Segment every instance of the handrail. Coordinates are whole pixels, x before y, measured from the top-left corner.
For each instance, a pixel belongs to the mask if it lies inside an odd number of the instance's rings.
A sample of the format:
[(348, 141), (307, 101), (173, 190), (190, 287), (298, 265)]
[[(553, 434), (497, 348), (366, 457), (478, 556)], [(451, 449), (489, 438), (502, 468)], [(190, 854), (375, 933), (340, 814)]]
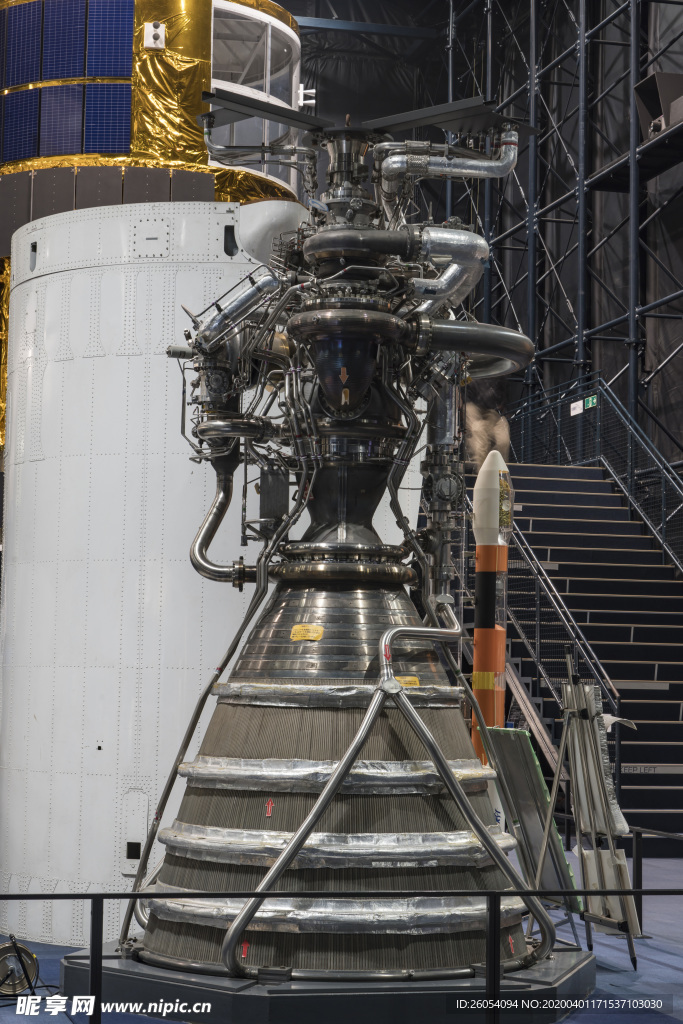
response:
[[(531, 434), (542, 441), (543, 456), (548, 455), (562, 464), (596, 463), (605, 467), (624, 494), (628, 502), (673, 563), (683, 573), (683, 547), (674, 548), (667, 534), (667, 527), (673, 517), (683, 509), (683, 482), (634, 418), (623, 405), (606, 382), (595, 372), (570, 382), (528, 397), (515, 405), (509, 413), (510, 425), (518, 424), (522, 433), (522, 450), (518, 451), (514, 440), (512, 444), (514, 454), (523, 461), (527, 458), (525, 428), (527, 419), (535, 424), (536, 429), (531, 428)], [(573, 453), (560, 425), (561, 408), (576, 388), (583, 398), (587, 391), (597, 392), (601, 403), (624, 432), (623, 449), (614, 443), (608, 449), (599, 420), (591, 437), (577, 420), (577, 434)], [(648, 511), (652, 490), (638, 491), (651, 476), (660, 483), (660, 520), (659, 525)], [(628, 452), (626, 467), (621, 471), (615, 468), (611, 450)], [(544, 419), (549, 413), (552, 418), (552, 428), (558, 432), (554, 437), (546, 432), (549, 425)], [(637, 464), (640, 458), (650, 462), (649, 467), (643, 468)], [(675, 508), (666, 507), (672, 493), (675, 497)], [(656, 424), (658, 419), (640, 402)]]
[(538, 577), (547, 596), (572, 638), (572, 642), (586, 663), (613, 711), (616, 711), (619, 693), (569, 610), (564, 603), (542, 564), (537, 558), (517, 524), (513, 524), (513, 534), (512, 539), (518, 551), (530, 567), (534, 575)]
[[(617, 712), (617, 704), (619, 694), (595, 653), (555, 587), (551, 579), (538, 559), (517, 524), (513, 524), (513, 533), (510, 539), (517, 553), (525, 563), (545, 594), (561, 621), (568, 635), (568, 640), (583, 659), (613, 712)], [(508, 607), (507, 613), (517, 631), (519, 637), (537, 666), (539, 672), (558, 705), (562, 709), (562, 699), (553, 681), (548, 675), (537, 652), (527, 637), (525, 631), (513, 611)], [(465, 503), (469, 513), (473, 512), (472, 503), (468, 495)], [(469, 596), (472, 596), (464, 579), (463, 585)]]

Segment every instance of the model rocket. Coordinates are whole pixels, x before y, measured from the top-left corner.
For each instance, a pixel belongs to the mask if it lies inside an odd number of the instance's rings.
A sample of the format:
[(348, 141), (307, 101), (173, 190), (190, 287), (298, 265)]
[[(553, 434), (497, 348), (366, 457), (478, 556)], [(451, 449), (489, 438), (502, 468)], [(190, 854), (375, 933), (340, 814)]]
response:
[[(505, 719), (506, 596), (507, 586), (508, 541), (512, 531), (514, 493), (506, 463), (498, 451), (494, 450), (489, 453), (478, 474), (473, 491), (474, 518), (473, 523), (476, 546), (474, 644), (472, 687), (488, 726), (503, 727)], [(478, 756), (485, 762), (484, 751), (477, 727), (473, 731), (473, 743)]]

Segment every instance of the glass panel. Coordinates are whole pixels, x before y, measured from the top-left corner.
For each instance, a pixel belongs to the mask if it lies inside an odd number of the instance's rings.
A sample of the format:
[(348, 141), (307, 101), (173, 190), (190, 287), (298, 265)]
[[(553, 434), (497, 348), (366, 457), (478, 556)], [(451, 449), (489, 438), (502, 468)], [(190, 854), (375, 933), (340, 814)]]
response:
[(272, 96), (290, 105), (292, 104), (293, 46), (290, 38), (278, 29), (277, 26), (273, 26), (271, 38), (270, 81), (269, 91)]
[(213, 63), (212, 74), (213, 78), (258, 90), (264, 91), (264, 77), (268, 24), (220, 9), (214, 9), (213, 48)]

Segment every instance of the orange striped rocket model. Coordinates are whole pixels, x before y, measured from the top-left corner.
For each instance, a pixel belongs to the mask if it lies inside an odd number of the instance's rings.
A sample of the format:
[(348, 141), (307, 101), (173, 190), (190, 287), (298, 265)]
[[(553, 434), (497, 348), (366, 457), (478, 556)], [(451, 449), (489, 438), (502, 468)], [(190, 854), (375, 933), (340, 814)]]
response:
[[(476, 547), (474, 644), (472, 687), (487, 725), (503, 727), (505, 723), (505, 699), (506, 611), (508, 543), (512, 530), (514, 492), (507, 466), (500, 453), (494, 450), (489, 453), (479, 471), (473, 492), (473, 524)], [(478, 728), (473, 725), (473, 743), (478, 757), (486, 763)]]

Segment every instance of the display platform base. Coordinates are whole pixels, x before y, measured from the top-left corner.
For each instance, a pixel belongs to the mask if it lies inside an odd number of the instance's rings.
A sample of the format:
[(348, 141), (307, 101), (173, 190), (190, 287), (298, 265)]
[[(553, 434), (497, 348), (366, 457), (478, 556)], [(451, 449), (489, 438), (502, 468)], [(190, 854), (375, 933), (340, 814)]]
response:
[[(483, 1011), (468, 1011), (462, 1001), (486, 997), (483, 977), (450, 981), (389, 983), (289, 982), (270, 984), (162, 969), (116, 955), (114, 942), (105, 946), (103, 968), (103, 1002), (142, 1003), (137, 1012), (172, 1020), (204, 1022), (219, 1020), (225, 1024), (359, 1024), (400, 1024), (427, 1020), (432, 1024), (482, 1024), (486, 1019)], [(518, 1009), (509, 1015), (503, 1011), (502, 1020), (548, 1024), (560, 1020), (571, 1011), (565, 1001), (588, 996), (595, 987), (595, 957), (585, 951), (560, 948), (546, 961), (534, 968), (505, 977), (501, 986), (501, 1004), (517, 1003)], [(70, 996), (88, 993), (88, 949), (65, 956), (61, 963), (61, 993)], [(199, 1007), (210, 1002), (210, 1012)]]

